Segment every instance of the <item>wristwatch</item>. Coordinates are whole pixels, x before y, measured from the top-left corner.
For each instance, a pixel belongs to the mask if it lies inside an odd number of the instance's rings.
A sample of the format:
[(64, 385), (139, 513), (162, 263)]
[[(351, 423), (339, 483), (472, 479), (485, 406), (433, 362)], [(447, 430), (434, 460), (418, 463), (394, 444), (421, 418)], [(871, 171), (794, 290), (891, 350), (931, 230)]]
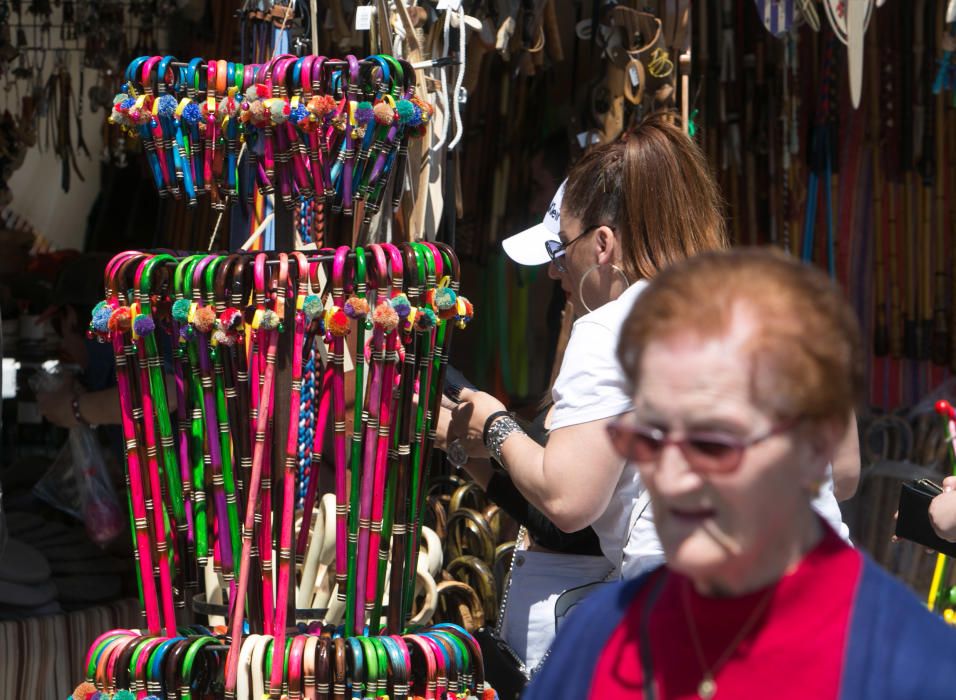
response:
[(469, 456), (466, 450), (459, 439), (455, 439), (448, 445), (447, 456), (449, 462), (455, 467), (462, 468), (468, 462)]
[(485, 432), (485, 445), (492, 458), (505, 468), (501, 453), (502, 447), (506, 439), (514, 433), (518, 432), (523, 433), (524, 431), (512, 415), (508, 413), (502, 413), (492, 418)]

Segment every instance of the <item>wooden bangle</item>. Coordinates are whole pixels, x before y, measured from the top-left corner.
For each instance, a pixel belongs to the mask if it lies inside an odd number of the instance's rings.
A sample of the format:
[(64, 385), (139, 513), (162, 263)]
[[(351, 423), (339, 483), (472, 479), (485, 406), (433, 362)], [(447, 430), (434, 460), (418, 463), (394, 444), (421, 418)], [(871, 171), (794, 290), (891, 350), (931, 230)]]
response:
[(317, 649), (319, 641), (319, 637), (314, 635), (308, 635), (306, 639), (303, 651), (303, 697), (307, 700), (315, 700), (317, 696), (316, 689), (316, 671)]
[(254, 651), (261, 635), (257, 634), (251, 634), (242, 640), (238, 667), (236, 691), (236, 700), (252, 700), (251, 693), (251, 667)]
[(441, 619), (458, 624), (470, 632), (481, 628), (487, 622), (484, 607), (481, 600), (473, 587), (463, 581), (443, 581), (437, 586), (438, 602), (438, 611), (441, 615)]
[(266, 680), (265, 663), (266, 653), (273, 641), (272, 635), (261, 635), (257, 641), (253, 649), (250, 669), (251, 673), (252, 687), (253, 698), (257, 700), (263, 697), (266, 693)]
[(347, 671), (346, 656), (346, 643), (344, 639), (340, 637), (333, 640), (333, 646), (332, 650), (333, 658), (331, 659), (333, 680), (332, 693), (333, 700), (345, 700)]
[(316, 654), (315, 667), (316, 689), (316, 700), (329, 700), (331, 690), (332, 674), (330, 660), (330, 648), (331, 642), (330, 638), (324, 636), (319, 638)]

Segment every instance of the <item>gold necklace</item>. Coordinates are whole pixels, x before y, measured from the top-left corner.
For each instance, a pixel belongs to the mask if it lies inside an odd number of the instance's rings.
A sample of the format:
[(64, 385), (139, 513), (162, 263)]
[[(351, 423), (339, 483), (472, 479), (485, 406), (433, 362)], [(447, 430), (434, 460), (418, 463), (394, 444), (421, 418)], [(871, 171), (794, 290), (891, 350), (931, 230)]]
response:
[(772, 596), (773, 588), (768, 591), (754, 609), (742, 627), (717, 661), (712, 666), (708, 667), (690, 607), (688, 588), (691, 585), (689, 581), (685, 581), (681, 591), (683, 605), (688, 627), (703, 676), (697, 688), (697, 695), (702, 700), (712, 700), (718, 691), (715, 676), (723, 665), (729, 660), (738, 646), (756, 625), (767, 606)]

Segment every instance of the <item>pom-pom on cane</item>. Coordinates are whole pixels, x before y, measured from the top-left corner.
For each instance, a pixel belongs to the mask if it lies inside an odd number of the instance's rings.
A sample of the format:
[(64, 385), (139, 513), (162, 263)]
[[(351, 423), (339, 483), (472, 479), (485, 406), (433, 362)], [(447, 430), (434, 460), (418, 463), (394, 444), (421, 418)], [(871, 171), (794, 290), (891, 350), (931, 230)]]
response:
[(100, 301), (94, 308), (91, 317), (91, 329), (97, 333), (106, 334), (109, 330), (109, 321), (113, 310), (106, 301)]
[(284, 123), (288, 120), (291, 110), (288, 102), (281, 98), (274, 98), (269, 101), (269, 113), (273, 123), (277, 125)]
[(215, 327), (217, 319), (214, 308), (206, 305), (205, 307), (197, 308), (193, 317), (193, 327), (198, 331), (202, 333), (210, 333)]
[(113, 125), (116, 125), (122, 127), (127, 127), (131, 124), (126, 115), (118, 105), (114, 105), (108, 118), (108, 122)]
[(217, 344), (231, 346), (235, 344), (235, 339), (233, 335), (222, 330), (215, 330), (212, 335), (212, 340)]
[(217, 117), (221, 120), (228, 118), (233, 118), (239, 115), (241, 103), (237, 102), (234, 97), (230, 95), (230, 96), (223, 98), (219, 103), (217, 110)]
[(220, 329), (227, 332), (236, 330), (242, 324), (242, 314), (238, 309), (232, 308), (228, 308), (220, 314), (218, 320), (218, 325)]
[(332, 113), (336, 108), (336, 104), (333, 96), (327, 95), (316, 96), (312, 97), (308, 104), (309, 112), (317, 118), (320, 119)]
[(128, 332), (131, 328), (131, 315), (128, 307), (119, 307), (112, 311), (108, 324), (108, 330), (112, 332), (119, 332), (123, 333)]
[(201, 117), (201, 111), (198, 104), (191, 102), (185, 106), (182, 113), (181, 118), (190, 125), (198, 123)]
[(140, 336), (145, 336), (151, 334), (155, 329), (155, 323), (152, 317), (146, 314), (138, 314), (133, 321), (133, 330), (135, 335)]
[(431, 308), (425, 307), (418, 308), (418, 314), (416, 320), (416, 328), (421, 331), (426, 331), (437, 325), (438, 319), (436, 314)]
[(394, 120), (395, 116), (395, 110), (388, 103), (381, 101), (376, 104), (373, 109), (374, 116), (376, 123), (382, 126), (390, 126)]
[(432, 108), (430, 104), (419, 97), (415, 96), (410, 99), (416, 107), (420, 109), (421, 124), (427, 124), (432, 114)]
[(299, 125), (308, 120), (309, 112), (305, 105), (300, 102), (295, 105), (295, 107), (290, 109), (289, 120), (295, 124)]
[(172, 95), (168, 94), (164, 94), (158, 98), (157, 105), (157, 115), (164, 118), (173, 118), (175, 114), (176, 108), (178, 103), (176, 98)]
[(77, 686), (74, 690), (71, 696), (72, 700), (90, 700), (92, 695), (98, 691), (96, 687), (91, 681), (85, 681)]
[(324, 309), (322, 301), (320, 296), (316, 294), (309, 294), (304, 299), (302, 309), (306, 319), (310, 322), (318, 316), (321, 315)]
[(362, 320), (367, 317), (370, 311), (370, 307), (368, 301), (364, 298), (353, 295), (346, 301), (344, 309), (347, 316), (354, 320)]
[(189, 299), (182, 298), (175, 301), (172, 306), (171, 313), (174, 320), (180, 323), (187, 323), (191, 304)]
[(266, 330), (274, 330), (279, 328), (281, 319), (275, 311), (267, 310), (263, 312), (261, 317), (259, 327)]
[(136, 700), (136, 694), (128, 690), (119, 690), (112, 696), (112, 700)]
[(363, 101), (358, 104), (355, 113), (355, 119), (358, 124), (362, 126), (366, 126), (376, 117), (372, 103), (367, 101)]
[(376, 326), (382, 328), (387, 334), (393, 331), (397, 328), (399, 321), (399, 315), (388, 301), (382, 301), (376, 307), (372, 315), (372, 321)]
[(482, 692), (481, 700), (498, 700), (498, 693), (488, 686)]
[(403, 125), (409, 125), (415, 116), (415, 105), (410, 101), (406, 99), (401, 99), (396, 104), (395, 111), (400, 124)]
[(389, 299), (389, 302), (397, 314), (400, 319), (406, 319), (412, 311), (411, 304), (408, 298), (403, 292)]
[(268, 110), (261, 100), (257, 100), (257, 101), (249, 103), (249, 108), (247, 112), (249, 116), (249, 119), (254, 126), (261, 127), (268, 123), (269, 117), (270, 115)]
[(350, 319), (342, 308), (333, 305), (326, 313), (325, 322), (327, 333), (333, 337), (344, 337), (348, 334), (350, 326)]
[(128, 93), (119, 93), (114, 96), (112, 109), (109, 121), (114, 124), (125, 126), (130, 124), (128, 117), (129, 107), (135, 104), (135, 100), (129, 97)]
[(412, 129), (416, 129), (422, 126), (422, 110), (414, 103), (412, 103), (412, 113), (408, 121), (407, 126)]
[(945, 418), (949, 418), (953, 417), (954, 410), (951, 404), (946, 400), (940, 400), (935, 403), (935, 409), (937, 413)]
[(353, 130), (353, 138), (361, 140), (364, 139), (366, 131), (369, 125), (375, 117), (374, 110), (370, 102), (364, 101), (359, 103), (355, 111), (354, 116), (356, 125)]
[(137, 99), (129, 108), (127, 112), (127, 116), (132, 123), (138, 125), (144, 125), (149, 124), (152, 119), (152, 115), (150, 109), (151, 106), (148, 101), (141, 103)]
[(457, 313), (457, 294), (449, 286), (439, 286), (438, 288), (429, 291), (426, 296), (427, 299), (439, 318), (447, 320), (455, 317)]

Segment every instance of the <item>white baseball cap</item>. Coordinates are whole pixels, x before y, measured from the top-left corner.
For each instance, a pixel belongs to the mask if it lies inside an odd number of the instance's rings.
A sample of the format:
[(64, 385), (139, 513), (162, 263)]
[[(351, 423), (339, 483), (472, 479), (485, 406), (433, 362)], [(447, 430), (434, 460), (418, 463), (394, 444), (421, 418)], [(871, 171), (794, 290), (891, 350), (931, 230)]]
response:
[(546, 241), (555, 241), (560, 243), (560, 212), (564, 189), (567, 181), (565, 180), (557, 190), (541, 223), (509, 237), (502, 241), (502, 245), (507, 255), (515, 262), (521, 265), (534, 266), (548, 263), (551, 259), (545, 247)]

